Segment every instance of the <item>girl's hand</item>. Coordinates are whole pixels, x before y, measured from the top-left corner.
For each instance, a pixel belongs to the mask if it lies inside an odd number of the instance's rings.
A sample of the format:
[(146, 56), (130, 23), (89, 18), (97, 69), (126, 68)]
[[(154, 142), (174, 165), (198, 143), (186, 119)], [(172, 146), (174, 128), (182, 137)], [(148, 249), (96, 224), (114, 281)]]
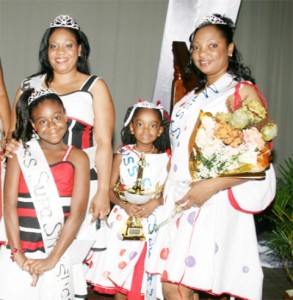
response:
[(34, 287), (36, 286), (39, 278), (39, 275), (32, 274), (31, 277), (32, 275), (32, 279), (31, 286)]
[(16, 141), (15, 139), (11, 139), (6, 145), (4, 155), (4, 159), (5, 157), (8, 158), (12, 158), (12, 154), (10, 153), (15, 153), (21, 146), (22, 145), (21, 141)]
[(23, 269), (27, 271), (32, 275), (36, 275), (38, 276), (45, 272), (50, 270), (54, 268), (56, 264), (56, 262), (49, 256), (48, 258), (42, 259), (28, 259), (24, 262), (23, 267)]
[(18, 266), (19, 268), (23, 269), (23, 267), (27, 259), (27, 258), (23, 252), (22, 251), (18, 251), (16, 252), (12, 254), (11, 253), (11, 257), (13, 257), (13, 259)]
[(146, 218), (153, 213), (153, 211), (161, 204), (159, 200), (159, 199), (151, 199), (146, 203), (138, 206), (139, 209), (134, 213), (134, 216), (140, 218)]
[(214, 188), (214, 184), (211, 182), (215, 179), (209, 179), (205, 180), (202, 180), (190, 183), (190, 188), (183, 198), (182, 198), (178, 201), (175, 203), (181, 206), (183, 210), (186, 210), (192, 207), (200, 207), (216, 193), (218, 191)]
[(120, 208), (121, 206), (129, 216), (135, 216), (135, 214), (139, 209), (140, 211), (140, 207), (137, 205), (133, 204), (129, 202), (119, 201)]

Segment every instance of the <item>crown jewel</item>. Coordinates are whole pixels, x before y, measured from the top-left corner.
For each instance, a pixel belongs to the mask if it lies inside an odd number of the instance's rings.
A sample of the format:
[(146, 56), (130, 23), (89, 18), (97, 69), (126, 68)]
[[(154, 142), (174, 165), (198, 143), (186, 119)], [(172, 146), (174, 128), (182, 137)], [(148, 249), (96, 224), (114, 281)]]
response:
[(44, 95), (51, 94), (56, 94), (54, 90), (47, 88), (39, 88), (41, 89), (36, 89), (31, 95), (28, 99), (28, 105), (29, 105), (35, 100), (39, 98)]
[(212, 15), (208, 15), (210, 16), (206, 16), (201, 20), (200, 20), (196, 26), (196, 28), (197, 28), (204, 24), (209, 23), (214, 25), (215, 24), (224, 25), (228, 25), (227, 23), (220, 18), (216, 16)]
[(163, 119), (164, 117), (164, 110), (163, 105), (162, 107), (160, 103), (158, 100), (157, 104), (154, 104), (147, 101), (142, 101), (142, 99), (139, 99), (138, 101), (133, 107), (130, 113), (128, 118), (127, 119), (124, 124), (124, 127), (126, 127), (130, 122), (136, 109), (139, 108), (156, 109), (160, 110)]
[(78, 24), (74, 21), (74, 19), (67, 15), (60, 15), (56, 17), (53, 22), (50, 23), (50, 28), (61, 27), (71, 28), (74, 29), (78, 30), (80, 29)]

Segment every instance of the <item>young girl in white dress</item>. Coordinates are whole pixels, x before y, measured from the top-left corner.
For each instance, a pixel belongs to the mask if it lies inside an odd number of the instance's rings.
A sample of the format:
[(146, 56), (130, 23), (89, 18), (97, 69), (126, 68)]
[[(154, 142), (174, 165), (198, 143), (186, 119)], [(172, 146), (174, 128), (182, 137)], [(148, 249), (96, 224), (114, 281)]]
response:
[[(147, 276), (144, 270), (152, 251), (153, 245), (155, 241), (156, 233), (151, 231), (161, 222), (161, 211), (163, 200), (161, 192), (168, 173), (168, 166), (170, 157), (169, 142), (169, 117), (160, 104), (155, 105), (146, 101), (141, 101), (128, 109), (125, 118), (125, 122), (121, 134), (123, 146), (119, 148), (114, 158), (111, 177), (111, 187), (110, 196), (111, 202), (115, 205), (109, 217), (108, 222), (111, 229), (107, 242), (108, 246), (99, 263), (90, 270), (92, 277), (91, 282), (94, 286), (94, 290), (102, 293), (115, 294), (115, 299), (137, 300), (146, 297), (155, 299), (157, 294), (161, 289), (156, 287), (156, 276)], [(149, 200), (142, 204), (135, 204), (122, 200), (113, 190), (118, 180), (125, 189), (135, 186), (138, 182), (139, 166), (141, 157), (145, 158), (141, 183), (144, 191), (157, 191)], [(127, 237), (126, 228), (126, 223), (130, 216), (135, 218), (142, 223), (143, 233), (140, 237)]]
[[(23, 146), (7, 160), (7, 168), (4, 187), (4, 217), (7, 239), (2, 227), (0, 233), (0, 299), (20, 299), (39, 300), (74, 299), (74, 288), (72, 272), (72, 262), (73, 254), (69, 248), (76, 236), (86, 213), (89, 191), (89, 159), (83, 151), (67, 145), (62, 141), (67, 129), (67, 118), (64, 106), (59, 96), (52, 89), (38, 89), (32, 95), (30, 90), (24, 92), (21, 96), (16, 108), (17, 114), (17, 122), (13, 137), (18, 141), (22, 140)], [(34, 138), (37, 133), (38, 138)]]

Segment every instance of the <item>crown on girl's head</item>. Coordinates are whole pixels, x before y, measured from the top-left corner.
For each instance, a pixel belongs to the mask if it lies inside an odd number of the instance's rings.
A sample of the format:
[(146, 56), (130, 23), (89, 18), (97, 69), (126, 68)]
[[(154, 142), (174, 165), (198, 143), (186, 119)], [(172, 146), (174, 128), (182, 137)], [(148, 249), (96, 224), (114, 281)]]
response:
[(124, 127), (126, 127), (130, 122), (136, 109), (139, 108), (156, 109), (160, 110), (163, 120), (164, 118), (164, 110), (163, 106), (161, 106), (159, 99), (156, 104), (154, 104), (150, 102), (146, 101), (142, 101), (141, 97), (135, 105), (134, 104), (128, 118), (127, 119), (124, 124)]
[(215, 24), (224, 25), (229, 25), (219, 17), (212, 15), (208, 15), (210, 16), (206, 16), (197, 23), (196, 28), (200, 27), (202, 25), (207, 23), (215, 25)]
[(80, 30), (80, 28), (78, 24), (74, 21), (74, 19), (67, 15), (60, 15), (56, 17), (53, 22), (50, 23), (50, 28), (61, 27), (71, 28), (73, 29)]
[(36, 89), (31, 95), (28, 99), (28, 105), (29, 105), (35, 100), (41, 97), (42, 96), (49, 94), (56, 94), (54, 90), (47, 88), (39, 88), (41, 89)]

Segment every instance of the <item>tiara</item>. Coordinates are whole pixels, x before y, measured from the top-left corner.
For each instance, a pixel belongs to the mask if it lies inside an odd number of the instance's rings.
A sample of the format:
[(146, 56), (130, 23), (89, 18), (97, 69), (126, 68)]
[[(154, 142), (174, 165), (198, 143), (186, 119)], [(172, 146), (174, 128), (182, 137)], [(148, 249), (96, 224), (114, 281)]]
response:
[(142, 101), (142, 99), (139, 99), (137, 104), (136, 102), (135, 106), (134, 104), (128, 118), (127, 119), (124, 123), (124, 127), (126, 127), (130, 122), (136, 109), (139, 108), (153, 109), (157, 109), (160, 110), (163, 120), (164, 118), (164, 109), (162, 105), (161, 107), (160, 101), (157, 101), (157, 104), (154, 104), (147, 101)]
[(227, 25), (229, 24), (224, 21), (219, 17), (212, 15), (208, 15), (210, 16), (206, 16), (201, 20), (200, 20), (196, 26), (196, 28), (200, 27), (202, 25), (207, 23), (215, 25), (216, 24), (223, 25)]
[(53, 22), (50, 23), (50, 28), (61, 27), (71, 28), (73, 29), (80, 30), (80, 28), (78, 24), (74, 21), (74, 19), (67, 15), (60, 15), (56, 17)]
[(28, 106), (35, 100), (41, 97), (42, 96), (49, 94), (55, 94), (57, 93), (53, 90), (48, 88), (39, 88), (41, 89), (36, 89), (31, 95), (28, 99)]

